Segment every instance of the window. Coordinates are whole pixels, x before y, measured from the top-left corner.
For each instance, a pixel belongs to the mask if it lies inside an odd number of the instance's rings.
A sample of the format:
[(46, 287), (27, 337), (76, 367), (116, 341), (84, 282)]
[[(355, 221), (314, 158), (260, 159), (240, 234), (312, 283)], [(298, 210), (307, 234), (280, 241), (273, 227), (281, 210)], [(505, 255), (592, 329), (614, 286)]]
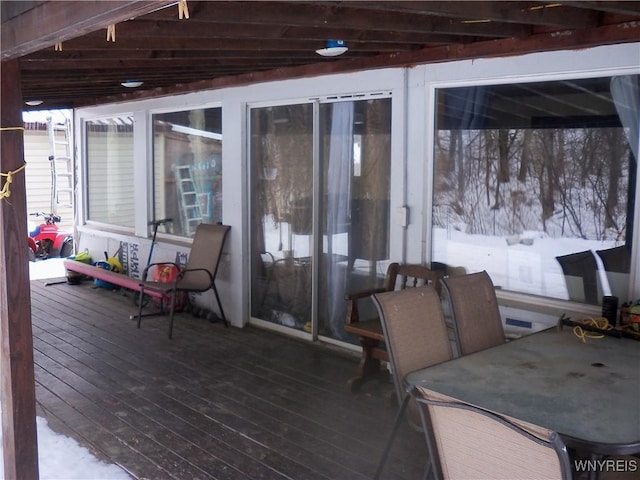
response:
[(173, 234), (188, 237), (193, 236), (199, 223), (217, 223), (222, 221), (222, 108), (214, 108), (165, 113), (153, 115), (153, 132), (154, 202), (153, 211), (156, 219), (165, 218), (174, 219), (169, 228)]
[(389, 260), (389, 220), (391, 156), (391, 98), (374, 98), (252, 108), (250, 112), (250, 159), (253, 176), (251, 185), (252, 317), (338, 340), (358, 341), (343, 332), (346, 310), (345, 293), (381, 286)]
[(133, 137), (133, 118), (128, 116), (86, 121), (87, 169), (88, 195), (87, 204), (87, 219), (93, 221), (130, 228), (134, 228), (134, 186)]
[(598, 262), (597, 251), (618, 248), (630, 259), (636, 171), (637, 146), (638, 116), (629, 99), (638, 98), (638, 77), (631, 76), (470, 87), (445, 88), (436, 90), (436, 130), (434, 138), (434, 188), (432, 233), (434, 261), (452, 266), (462, 266), (469, 272), (487, 270), (496, 285), (508, 290), (599, 304), (603, 294), (608, 294), (611, 288), (602, 268), (590, 272), (594, 277), (594, 295), (576, 293), (558, 257), (581, 252), (591, 262)]

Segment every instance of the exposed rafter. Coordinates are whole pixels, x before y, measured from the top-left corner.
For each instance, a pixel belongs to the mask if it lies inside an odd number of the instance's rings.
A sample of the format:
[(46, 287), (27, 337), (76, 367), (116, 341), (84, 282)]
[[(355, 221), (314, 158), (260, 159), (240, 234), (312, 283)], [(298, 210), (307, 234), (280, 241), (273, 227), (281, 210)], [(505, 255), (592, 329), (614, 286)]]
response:
[[(582, 48), (613, 43), (636, 42), (640, 39), (640, 2), (530, 1), (509, 2), (503, 1), (325, 1), (249, 2), (188, 0), (189, 19), (180, 19), (176, 1), (128, 1), (72, 2), (42, 1), (18, 2), (3, 0), (2, 57), (19, 56), (24, 97), (44, 99), (46, 108), (78, 106), (212, 86), (326, 73), (460, 59), (510, 55), (563, 48)], [(328, 59), (319, 57), (315, 52), (329, 39), (342, 39), (350, 48), (344, 56)], [(145, 81), (141, 91), (132, 92), (123, 88), (119, 83), (128, 77)], [(117, 42), (107, 42), (104, 32), (109, 24), (117, 25)], [(55, 42), (63, 42), (62, 52), (54, 48)]]
[[(174, 2), (167, 0), (143, 1), (135, 0), (118, 0), (114, 1), (88, 2), (84, 1), (54, 2), (40, 2), (32, 8), (19, 15), (2, 22), (1, 40), (2, 52), (2, 61), (23, 56), (40, 49), (52, 46), (56, 43), (65, 41), (128, 19), (143, 15)], [(5, 1), (2, 5), (10, 3)]]

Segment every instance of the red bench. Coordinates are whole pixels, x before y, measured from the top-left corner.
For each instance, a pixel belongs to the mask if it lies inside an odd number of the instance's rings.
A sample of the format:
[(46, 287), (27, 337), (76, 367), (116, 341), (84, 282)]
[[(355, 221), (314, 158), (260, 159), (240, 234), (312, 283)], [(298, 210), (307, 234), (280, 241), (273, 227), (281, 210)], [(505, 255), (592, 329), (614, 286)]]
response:
[[(67, 270), (79, 273), (108, 282), (115, 285), (135, 291), (140, 291), (140, 279), (133, 278), (121, 273), (117, 273), (88, 264), (73, 260), (66, 259), (62, 262)], [(145, 294), (162, 300), (166, 295), (161, 292), (145, 289)]]

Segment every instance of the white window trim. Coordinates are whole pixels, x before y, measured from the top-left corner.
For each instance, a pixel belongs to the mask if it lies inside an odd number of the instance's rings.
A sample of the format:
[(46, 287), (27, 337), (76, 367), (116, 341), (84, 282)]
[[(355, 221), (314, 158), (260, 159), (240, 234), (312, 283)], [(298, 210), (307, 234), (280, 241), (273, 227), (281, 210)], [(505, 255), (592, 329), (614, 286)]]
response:
[[(425, 191), (423, 235), (425, 258), (430, 260), (432, 245), (431, 235), (434, 164), (433, 153), (436, 103), (435, 98), (436, 90), (442, 88), (536, 82), (640, 74), (640, 42), (631, 44), (606, 46), (579, 51), (544, 52), (509, 58), (485, 59), (456, 62), (434, 66), (423, 65), (426, 91), (425, 108), (425, 153), (426, 164), (423, 182)], [(640, 298), (640, 260), (638, 262), (640, 223), (640, 174), (636, 180), (636, 194), (630, 280), (630, 291), (633, 298)], [(509, 300), (521, 304), (538, 305), (541, 298), (522, 293), (510, 292)]]

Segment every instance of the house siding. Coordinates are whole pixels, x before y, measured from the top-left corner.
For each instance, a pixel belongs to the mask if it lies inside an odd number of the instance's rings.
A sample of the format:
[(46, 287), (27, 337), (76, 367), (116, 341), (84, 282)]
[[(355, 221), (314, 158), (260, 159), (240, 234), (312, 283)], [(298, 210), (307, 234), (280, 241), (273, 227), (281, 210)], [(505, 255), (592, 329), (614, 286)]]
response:
[[(430, 226), (433, 173), (432, 169), (433, 91), (444, 86), (511, 82), (518, 78), (548, 80), (566, 77), (582, 77), (639, 73), (640, 67), (637, 62), (640, 43), (599, 47), (584, 50), (538, 53), (506, 58), (496, 58), (413, 66), (409, 68), (392, 68), (256, 84), (80, 109), (76, 111), (75, 131), (81, 131), (84, 121), (106, 116), (117, 116), (133, 112), (135, 125), (134, 140), (136, 187), (136, 227), (128, 230), (109, 230), (100, 225), (80, 224), (81, 246), (93, 251), (115, 251), (121, 241), (136, 245), (139, 258), (146, 259), (150, 245), (149, 230), (147, 224), (152, 185), (149, 117), (156, 112), (201, 108), (208, 105), (223, 106), (223, 222), (232, 227), (220, 267), (217, 283), (227, 316), (233, 325), (240, 327), (249, 321), (250, 255), (248, 218), (249, 206), (247, 144), (247, 109), (254, 106), (292, 103), (323, 97), (356, 95), (371, 92), (386, 92), (392, 96), (391, 197), (390, 203), (392, 218), (389, 226), (390, 254), (394, 260), (413, 263), (428, 263), (431, 249)], [(159, 238), (159, 243), (153, 252), (154, 261), (171, 261), (188, 249), (191, 242), (185, 239)], [(544, 307), (537, 299), (519, 295), (511, 304), (536, 311)], [(640, 298), (639, 266), (634, 257), (632, 264), (632, 295)], [(543, 312), (551, 318), (561, 311), (569, 311), (577, 305), (559, 300), (552, 302), (555, 310)], [(392, 214), (400, 208), (409, 213), (406, 226)], [(640, 222), (640, 209), (636, 209), (636, 227)], [(203, 295), (204, 303), (214, 304)], [(86, 212), (80, 212), (80, 218), (86, 218)], [(598, 314), (595, 307), (589, 314)]]
[[(26, 165), (25, 174), (27, 213), (43, 212), (48, 213), (55, 213), (61, 216), (62, 220), (59, 225), (60, 231), (72, 231), (74, 222), (73, 207), (62, 205), (52, 205), (52, 173), (49, 158), (51, 154), (48, 133), (44, 124), (33, 124), (25, 126), (24, 143), (24, 153)], [(39, 219), (31, 215), (28, 220), (34, 223), (39, 223)], [(64, 140), (62, 133), (57, 138)]]

